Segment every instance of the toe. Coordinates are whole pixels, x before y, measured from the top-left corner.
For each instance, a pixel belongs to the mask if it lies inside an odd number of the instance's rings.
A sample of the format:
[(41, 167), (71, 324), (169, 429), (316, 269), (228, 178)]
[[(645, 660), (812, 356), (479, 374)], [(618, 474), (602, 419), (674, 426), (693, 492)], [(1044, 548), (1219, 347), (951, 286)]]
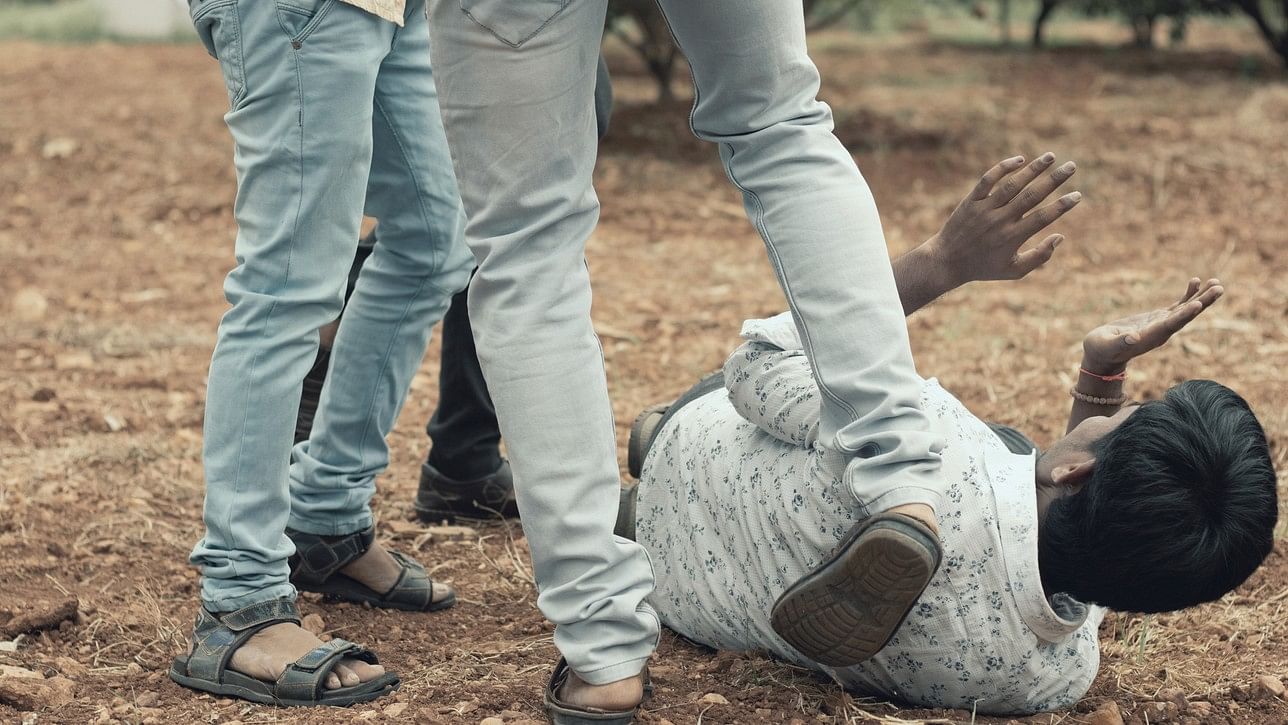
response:
[(343, 686), (350, 687), (360, 684), (361, 680), (358, 675), (352, 668), (353, 661), (349, 660), (345, 660), (336, 665), (334, 672), (338, 677)]
[(385, 673), (384, 667), (380, 665), (374, 665), (359, 661), (353, 661), (349, 663), (350, 669), (357, 675), (362, 682), (370, 681), (379, 677)]
[(432, 602), (437, 603), (445, 600), (454, 595), (454, 590), (450, 585), (435, 581), (432, 585)]
[(326, 689), (339, 689), (341, 686), (341, 680), (334, 671), (326, 676), (324, 685)]

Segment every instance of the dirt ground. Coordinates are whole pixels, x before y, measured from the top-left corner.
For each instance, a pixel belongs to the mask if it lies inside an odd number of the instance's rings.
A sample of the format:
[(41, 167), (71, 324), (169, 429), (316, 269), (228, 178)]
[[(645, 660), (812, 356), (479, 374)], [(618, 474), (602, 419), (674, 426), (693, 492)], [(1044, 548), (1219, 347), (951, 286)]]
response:
[[(0, 703), (0, 722), (317, 723), (355, 720), (476, 723), (487, 717), (541, 719), (539, 691), (556, 656), (549, 628), (536, 612), (525, 543), (517, 525), (485, 524), (464, 538), (429, 537), (412, 521), (410, 504), (426, 444), (422, 427), (436, 401), (437, 347), (431, 349), (392, 440), (393, 460), (376, 503), (382, 534), (458, 587), (462, 602), (446, 613), (413, 615), (301, 602), (324, 631), (370, 643), (406, 682), (395, 698), (348, 710), (287, 711), (194, 695), (164, 677), (170, 657), (184, 647), (196, 605), (197, 575), (184, 561), (200, 530), (203, 385), (233, 246), (231, 145), (220, 117), (227, 103), (213, 63), (197, 46), (52, 46), (0, 43), (0, 521), (0, 642), (44, 617), (46, 627), (0, 650), (0, 665), (31, 669), (49, 678), (21, 689), (44, 703), (72, 701), (31, 714)], [(931, 235), (980, 172), (1001, 157), (1050, 149), (1081, 164), (1075, 185), (1088, 198), (1059, 228), (1069, 237), (1050, 266), (1024, 282), (971, 286), (940, 301), (910, 322), (920, 371), (937, 377), (981, 416), (1017, 426), (1045, 445), (1062, 429), (1082, 333), (1105, 319), (1172, 299), (1191, 275), (1222, 277), (1228, 296), (1177, 341), (1135, 366), (1129, 392), (1145, 399), (1188, 377), (1224, 380), (1248, 398), (1270, 435), (1279, 475), (1288, 472), (1288, 177), (1288, 84), (1263, 58), (1251, 35), (1199, 27), (1190, 50), (1147, 55), (1107, 48), (1069, 48), (1037, 55), (931, 42), (915, 33), (872, 39), (824, 35), (814, 43), (839, 126), (877, 196), (893, 254)], [(616, 56), (619, 107), (597, 174), (604, 220), (589, 249), (623, 459), (628, 424), (642, 406), (670, 398), (724, 359), (743, 319), (784, 308), (761, 247), (711, 151), (685, 135), (685, 106), (652, 107), (649, 82), (625, 55)], [(1288, 562), (1282, 540), (1261, 571), (1219, 603), (1164, 616), (1109, 615), (1102, 629), (1103, 666), (1094, 688), (1073, 712), (1035, 716), (1025, 722), (1081, 723), (1110, 703), (1130, 722), (1285, 723), (1288, 706), (1272, 692), (1288, 671)], [(644, 722), (750, 722), (971, 721), (970, 712), (913, 710), (851, 697), (818, 676), (753, 655), (712, 654), (667, 634), (652, 670), (659, 692), (647, 707)], [(74, 597), (79, 611), (56, 609)]]

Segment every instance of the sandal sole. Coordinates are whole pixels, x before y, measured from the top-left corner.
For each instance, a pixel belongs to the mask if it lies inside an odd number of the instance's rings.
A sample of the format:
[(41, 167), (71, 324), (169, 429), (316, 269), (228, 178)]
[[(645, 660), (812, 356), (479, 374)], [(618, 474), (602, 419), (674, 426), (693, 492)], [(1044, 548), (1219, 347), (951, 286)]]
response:
[(826, 666), (843, 667), (855, 665), (872, 657), (889, 642), (928, 585), (938, 567), (941, 553), (937, 541), (925, 527), (897, 514), (867, 522), (842, 543), (829, 561), (794, 584), (779, 597), (771, 612), (771, 624), (776, 633), (807, 657)]
[(401, 681), (395, 674), (387, 673), (381, 677), (354, 687), (324, 691), (328, 694), (319, 700), (301, 700), (279, 699), (266, 690), (273, 685), (229, 670), (223, 676), (230, 681), (222, 683), (191, 677), (185, 674), (187, 670), (186, 658), (179, 657), (175, 659), (168, 673), (170, 678), (179, 685), (198, 691), (226, 697), (232, 697), (260, 704), (283, 707), (305, 707), (328, 706), (342, 707), (371, 701), (392, 693), (400, 689)]

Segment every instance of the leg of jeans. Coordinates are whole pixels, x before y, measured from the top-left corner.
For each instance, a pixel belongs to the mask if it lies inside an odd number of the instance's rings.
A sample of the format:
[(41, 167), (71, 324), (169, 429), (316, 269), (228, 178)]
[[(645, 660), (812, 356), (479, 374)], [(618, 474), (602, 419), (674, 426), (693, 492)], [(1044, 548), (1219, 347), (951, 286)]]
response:
[[(591, 186), (596, 140), (593, 95), (606, 0), (589, 0), (568, 4), (544, 2), (503, 4), (466, 1), (473, 13), (465, 15), (460, 0), (432, 0), (430, 23), (442, 109), (467, 215), (466, 237), (480, 265), (469, 291), (470, 312), (479, 357), (496, 409), (515, 476), (517, 500), (532, 556), (541, 612), (557, 625), (554, 641), (577, 674), (594, 685), (636, 676), (655, 647), (660, 624), (644, 601), (654, 586), (651, 566), (642, 547), (612, 535), (620, 488), (613, 421), (601, 351), (590, 320), (591, 294), (583, 248), (598, 218), (598, 203)], [(510, 41), (527, 37), (516, 49)]]
[(433, 442), (428, 458), (429, 464), (446, 477), (461, 481), (477, 480), (495, 473), (501, 465), (499, 423), (478, 359), (468, 312), (468, 291), (463, 291), (455, 296), (443, 321), (438, 404), (425, 430)]
[(244, 0), (227, 9), (237, 11), (241, 53), (223, 62), (244, 61), (246, 91), (225, 118), (234, 140), (238, 179), (236, 265), (224, 284), (230, 308), (221, 321), (209, 376), (205, 418), (204, 460), (206, 477), (205, 534), (192, 553), (192, 562), (203, 569), (202, 598), (208, 608), (223, 612), (261, 601), (295, 595), (288, 579), (287, 557), (294, 551), (284, 532), (289, 511), (287, 464), (302, 381), (316, 355), (319, 328), (340, 313), (345, 270), (356, 243), (370, 157), (370, 103), (379, 56), (372, 52), (381, 27), (366, 14), (342, 4), (331, 10), (308, 40), (293, 48), (274, 3)]
[(421, 0), (407, 0), (406, 25), (398, 31), (376, 79), (372, 133), (374, 146), (366, 210), (381, 221), (373, 253), (363, 267), (333, 346), (330, 372), (311, 437), (296, 447), (291, 472), (291, 527), (312, 534), (341, 536), (373, 525), (369, 505), (375, 477), (389, 465), (386, 438), (397, 419), (411, 382), (423, 358), (432, 328), (446, 312), (451, 297), (466, 285), (474, 262), (463, 242), (463, 216), (443, 131), (430, 64), (429, 36)]
[(717, 143), (729, 177), (743, 192), (747, 213), (765, 241), (772, 262), (800, 330), (822, 394), (821, 441), (854, 457), (846, 469), (846, 481), (862, 507), (875, 512), (910, 503), (938, 504), (943, 485), (938, 479), (941, 445), (920, 408), (921, 381), (912, 361), (906, 325), (874, 200), (849, 153), (834, 136), (830, 108), (816, 98), (820, 76), (807, 53), (801, 0), (749, 3), (738, 0), (661, 0), (660, 4), (693, 70), (696, 101), (690, 124), (698, 137)]

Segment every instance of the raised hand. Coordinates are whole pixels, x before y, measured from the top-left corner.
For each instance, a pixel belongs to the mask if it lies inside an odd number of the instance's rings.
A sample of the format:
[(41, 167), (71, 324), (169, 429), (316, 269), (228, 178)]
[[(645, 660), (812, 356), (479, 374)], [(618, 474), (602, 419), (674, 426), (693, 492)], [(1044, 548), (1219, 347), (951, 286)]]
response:
[(1026, 242), (1076, 206), (1082, 195), (1075, 191), (1064, 195), (1050, 204), (1037, 208), (1048, 196), (1071, 178), (1077, 169), (1072, 160), (1052, 169), (1055, 159), (1054, 154), (1048, 152), (1026, 165), (1020, 156), (1002, 161), (986, 172), (972, 191), (961, 201), (938, 234), (925, 243), (956, 285), (973, 281), (1020, 279), (1049, 261), (1065, 237), (1054, 233), (1029, 250), (1021, 251)]
[(1092, 330), (1084, 339), (1084, 367), (1098, 374), (1110, 374), (1121, 372), (1129, 361), (1163, 345), (1177, 332), (1194, 320), (1199, 314), (1220, 299), (1225, 290), (1218, 279), (1210, 279), (1204, 283), (1197, 277), (1189, 280), (1185, 293), (1172, 305), (1132, 315), (1106, 323)]

